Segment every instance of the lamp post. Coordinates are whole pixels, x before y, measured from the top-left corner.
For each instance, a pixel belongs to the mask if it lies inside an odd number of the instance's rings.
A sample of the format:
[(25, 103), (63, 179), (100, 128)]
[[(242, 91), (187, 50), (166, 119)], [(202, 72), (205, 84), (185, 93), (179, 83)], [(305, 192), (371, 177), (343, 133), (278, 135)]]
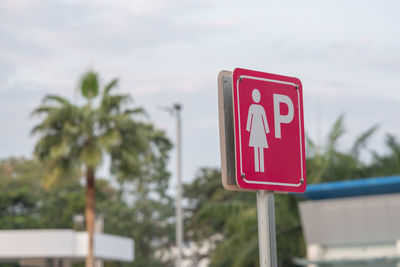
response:
[(171, 107), (159, 107), (167, 111), (172, 115), (176, 117), (176, 140), (177, 162), (177, 168), (176, 173), (177, 173), (176, 196), (176, 245), (178, 249), (178, 253), (176, 261), (176, 267), (181, 267), (182, 258), (183, 236), (183, 221), (181, 201), (182, 197), (182, 181), (181, 177), (182, 171), (182, 145), (181, 140), (182, 142), (181, 130), (182, 126), (181, 125), (181, 112), (182, 106), (178, 102)]
[(178, 249), (177, 263), (176, 267), (181, 267), (182, 256), (183, 236), (183, 225), (182, 208), (181, 204), (182, 192), (182, 186), (181, 173), (182, 167), (181, 163), (182, 159), (181, 126), (181, 108), (182, 108), (180, 104), (174, 104), (174, 112), (176, 116), (177, 124), (176, 134), (177, 138), (177, 168), (176, 203), (176, 241)]

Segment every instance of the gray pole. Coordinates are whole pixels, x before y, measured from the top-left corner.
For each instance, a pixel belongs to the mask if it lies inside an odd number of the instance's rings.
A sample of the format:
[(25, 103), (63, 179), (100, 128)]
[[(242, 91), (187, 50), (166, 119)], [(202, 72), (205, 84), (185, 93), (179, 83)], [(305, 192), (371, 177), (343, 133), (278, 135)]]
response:
[(182, 192), (182, 182), (181, 178), (182, 158), (182, 145), (181, 140), (182, 142), (181, 131), (181, 108), (182, 108), (180, 104), (174, 104), (174, 108), (176, 112), (177, 124), (177, 164), (177, 174), (176, 197), (176, 244), (178, 248), (178, 253), (176, 265), (177, 267), (181, 267), (182, 256), (183, 236), (183, 225), (182, 208), (181, 204)]
[(274, 193), (271, 191), (257, 190), (257, 204), (258, 226), (259, 249), (260, 267), (277, 267), (276, 239), (275, 224), (274, 199)]

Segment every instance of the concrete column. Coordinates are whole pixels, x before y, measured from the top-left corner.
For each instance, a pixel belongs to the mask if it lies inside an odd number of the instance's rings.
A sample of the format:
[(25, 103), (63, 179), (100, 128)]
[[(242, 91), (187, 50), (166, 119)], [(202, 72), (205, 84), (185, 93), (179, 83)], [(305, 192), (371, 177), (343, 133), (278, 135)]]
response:
[(22, 259), (18, 261), (19, 265), (23, 267), (25, 266), (36, 267), (50, 267), (51, 263), (48, 262), (50, 261), (45, 259), (41, 258), (43, 259)]
[[(321, 246), (317, 244), (309, 244), (311, 245), (307, 245), (307, 260), (312, 261), (320, 260), (323, 255), (323, 251)], [(318, 265), (316, 264), (308, 264), (307, 267), (318, 267)]]

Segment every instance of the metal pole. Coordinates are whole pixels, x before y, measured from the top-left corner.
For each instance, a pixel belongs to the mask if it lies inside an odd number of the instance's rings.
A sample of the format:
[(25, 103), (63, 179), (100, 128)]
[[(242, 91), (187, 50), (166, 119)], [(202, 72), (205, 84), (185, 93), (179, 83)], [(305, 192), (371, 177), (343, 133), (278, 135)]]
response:
[(178, 248), (178, 253), (176, 265), (177, 267), (181, 267), (182, 256), (183, 236), (183, 225), (182, 208), (181, 204), (182, 192), (182, 182), (181, 177), (182, 159), (181, 126), (181, 105), (175, 103), (174, 108), (176, 112), (177, 124), (177, 174), (176, 197), (176, 244)]
[(259, 249), (260, 267), (277, 267), (276, 239), (275, 224), (274, 199), (274, 193), (271, 191), (257, 190), (257, 204), (258, 226)]

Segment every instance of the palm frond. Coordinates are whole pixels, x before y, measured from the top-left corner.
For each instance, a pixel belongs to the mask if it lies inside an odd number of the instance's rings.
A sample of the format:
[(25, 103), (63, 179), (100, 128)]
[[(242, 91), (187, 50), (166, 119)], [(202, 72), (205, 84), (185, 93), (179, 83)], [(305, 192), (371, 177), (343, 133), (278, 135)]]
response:
[(306, 132), (305, 136), (306, 138), (306, 142), (307, 146), (311, 149), (315, 149), (315, 144), (314, 142), (308, 134)]
[(30, 115), (32, 116), (39, 115), (44, 113), (48, 113), (54, 110), (56, 108), (49, 106), (43, 105), (33, 110)]
[(365, 132), (360, 135), (356, 140), (352, 147), (351, 152), (352, 156), (356, 158), (359, 156), (359, 152), (365, 147), (368, 141), (371, 137), (376, 131), (378, 129), (378, 125), (374, 125)]
[(343, 124), (344, 116), (342, 113), (337, 120), (335, 122), (329, 134), (328, 143), (328, 149), (331, 150), (336, 146), (338, 139), (345, 133), (344, 122)]
[(124, 110), (126, 111), (123, 113), (128, 114), (144, 114), (146, 113), (144, 109), (140, 107), (138, 108)]
[(128, 115), (141, 115), (147, 118), (149, 118), (149, 115), (143, 108), (139, 107), (140, 108), (128, 109), (123, 112)]
[(35, 134), (40, 132), (44, 130), (43, 129), (47, 126), (42, 123), (41, 123), (36, 125), (31, 129), (30, 133), (31, 135), (35, 135)]
[(118, 82), (119, 82), (118, 78), (113, 79), (110, 83), (108, 83), (105, 87), (103, 92), (103, 96), (108, 95), (109, 95), (109, 93), (116, 85), (117, 87)]
[(120, 113), (121, 109), (122, 109), (122, 105), (131, 101), (130, 95), (124, 94), (121, 94), (117, 95), (107, 95), (103, 97), (101, 104), (100, 109), (107, 113), (115, 112)]
[(122, 144), (121, 140), (121, 136), (118, 130), (114, 129), (109, 131), (108, 131), (104, 134), (100, 136), (99, 137), (97, 141), (100, 147), (105, 147), (106, 150), (109, 150), (114, 147), (118, 147)]
[(306, 131), (305, 135), (306, 143), (306, 156), (309, 157), (314, 155), (318, 153), (317, 147), (316, 146), (314, 142), (311, 138)]
[(92, 71), (89, 71), (83, 75), (81, 79), (80, 86), (81, 92), (84, 97), (88, 99), (91, 99), (97, 96), (99, 91), (99, 84), (98, 77), (97, 73), (96, 73)]
[(391, 151), (394, 155), (400, 155), (400, 144), (393, 135), (388, 134), (386, 137), (386, 144), (387, 146)]
[(87, 146), (83, 147), (79, 154), (80, 162), (84, 163), (85, 166), (90, 167), (95, 169), (101, 164), (102, 160), (102, 149), (95, 143), (94, 143)]
[(51, 95), (46, 95), (42, 101), (43, 104), (50, 102), (55, 102), (64, 105), (69, 105), (70, 103), (71, 102), (67, 99), (63, 97), (56, 95), (55, 95), (49, 94)]

